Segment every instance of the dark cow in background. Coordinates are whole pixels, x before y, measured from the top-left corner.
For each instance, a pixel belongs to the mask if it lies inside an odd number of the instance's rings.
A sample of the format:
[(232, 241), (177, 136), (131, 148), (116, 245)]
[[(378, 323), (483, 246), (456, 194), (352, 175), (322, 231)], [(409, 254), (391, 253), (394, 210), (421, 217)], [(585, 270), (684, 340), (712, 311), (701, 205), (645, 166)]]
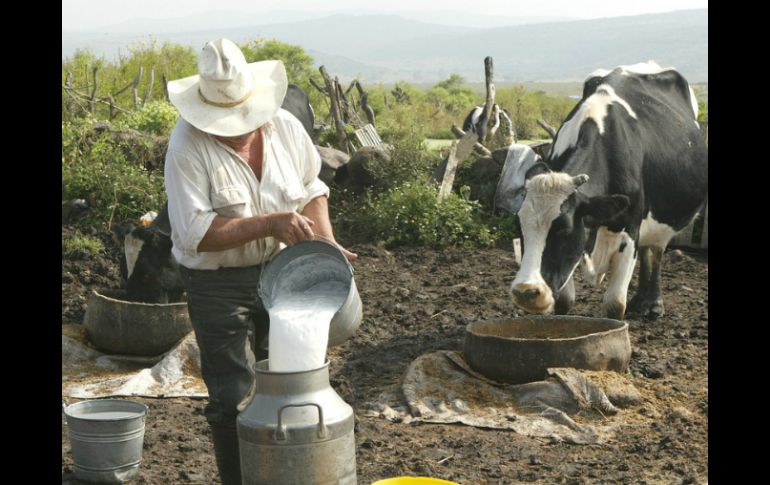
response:
[[(127, 300), (151, 303), (168, 303), (182, 300), (184, 291), (178, 265), (171, 252), (172, 246), (170, 224), (167, 205), (165, 203), (159, 214), (146, 225), (136, 226), (130, 223), (116, 226), (114, 232), (119, 242), (124, 245), (125, 259), (121, 263), (121, 272), (126, 282)], [(309, 135), (313, 138), (314, 115), (307, 94), (296, 85), (289, 84), (282, 106), (299, 120)]]
[(315, 124), (314, 112), (310, 104), (308, 95), (299, 87), (293, 84), (288, 84), (286, 95), (282, 104), (282, 108), (293, 114), (302, 124), (306, 131), (313, 141), (315, 141), (314, 130), (314, 122)]
[[(651, 62), (595, 72), (585, 81), (582, 99), (559, 129), (546, 162), (519, 164), (525, 180), (523, 196), (511, 208), (518, 211), (524, 241), (524, 253), (521, 266), (511, 286), (514, 303), (525, 310), (538, 313), (565, 313), (574, 302), (573, 272), (581, 260), (590, 279), (597, 285), (609, 273), (608, 286), (602, 302), (603, 315), (622, 320), (626, 310), (627, 291), (637, 257), (642, 256), (638, 291), (628, 306), (629, 310), (653, 318), (664, 313), (660, 287), (661, 257), (670, 239), (692, 221), (707, 197), (708, 153), (704, 132), (697, 122), (697, 101), (685, 77), (673, 69), (664, 69)], [(497, 200), (498, 207), (506, 201)]]
[(164, 204), (162, 210), (148, 226), (135, 226), (131, 224), (117, 225), (114, 231), (119, 238), (123, 237), (125, 260), (121, 262), (121, 272), (126, 280), (126, 290), (127, 300), (148, 303), (164, 303), (182, 301), (184, 289), (178, 270), (178, 264), (171, 253), (172, 244), (167, 204)]

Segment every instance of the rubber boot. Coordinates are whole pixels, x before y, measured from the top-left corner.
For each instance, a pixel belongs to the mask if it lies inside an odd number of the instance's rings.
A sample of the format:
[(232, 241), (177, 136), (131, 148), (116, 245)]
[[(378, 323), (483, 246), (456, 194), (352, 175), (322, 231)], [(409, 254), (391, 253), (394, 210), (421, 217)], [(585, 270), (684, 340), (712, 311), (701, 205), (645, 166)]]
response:
[(222, 485), (242, 485), (240, 464), (239, 445), (236, 427), (223, 426), (219, 425), (211, 425), (212, 436), (216, 461)]

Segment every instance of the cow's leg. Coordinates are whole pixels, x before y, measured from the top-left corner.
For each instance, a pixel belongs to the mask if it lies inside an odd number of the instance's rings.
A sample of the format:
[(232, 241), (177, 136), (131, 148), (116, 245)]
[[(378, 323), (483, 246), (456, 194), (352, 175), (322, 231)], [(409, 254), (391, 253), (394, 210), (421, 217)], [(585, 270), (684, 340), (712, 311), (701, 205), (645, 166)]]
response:
[(608, 284), (608, 288), (603, 298), (602, 305), (602, 313), (607, 317), (622, 320), (625, 314), (627, 294), (628, 288), (633, 272), (636, 260), (633, 240), (627, 235), (623, 233), (623, 241), (618, 250), (611, 258), (610, 263), (610, 275)]
[[(643, 252), (640, 277), (640, 288), (632, 302), (634, 313), (646, 318), (654, 320), (665, 314), (660, 288), (660, 283), (662, 256), (665, 248), (654, 246), (650, 246), (644, 254)], [(646, 283), (643, 289), (641, 285), (642, 277), (646, 270)]]
[(575, 302), (575, 290), (573, 276), (570, 276), (567, 282), (560, 292), (558, 298), (555, 303), (554, 314), (559, 315), (567, 314)]
[(636, 293), (629, 303), (628, 307), (628, 311), (632, 313), (639, 314), (646, 311), (644, 307), (650, 285), (650, 280), (652, 272), (652, 253), (650, 247), (639, 247), (640, 267), (638, 286)]

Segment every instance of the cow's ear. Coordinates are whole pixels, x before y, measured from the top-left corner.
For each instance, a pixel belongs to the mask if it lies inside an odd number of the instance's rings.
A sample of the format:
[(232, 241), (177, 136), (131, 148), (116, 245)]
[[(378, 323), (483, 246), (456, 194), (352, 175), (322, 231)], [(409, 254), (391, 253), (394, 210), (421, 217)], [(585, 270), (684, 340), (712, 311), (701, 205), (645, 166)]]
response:
[(528, 180), (532, 178), (537, 175), (550, 172), (550, 170), (546, 164), (542, 162), (537, 162), (530, 168), (526, 171), (525, 179)]
[(630, 204), (630, 198), (625, 195), (615, 194), (607, 196), (598, 196), (590, 197), (580, 202), (576, 211), (577, 216), (591, 218), (586, 221), (590, 225), (605, 225), (614, 219), (626, 210)]

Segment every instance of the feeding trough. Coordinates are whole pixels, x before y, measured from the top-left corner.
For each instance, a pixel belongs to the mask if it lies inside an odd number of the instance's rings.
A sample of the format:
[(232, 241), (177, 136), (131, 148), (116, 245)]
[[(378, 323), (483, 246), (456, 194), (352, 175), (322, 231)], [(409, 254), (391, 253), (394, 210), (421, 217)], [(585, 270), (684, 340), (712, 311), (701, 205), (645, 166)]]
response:
[(90, 339), (97, 348), (105, 352), (131, 355), (154, 356), (164, 353), (192, 330), (186, 301), (160, 304), (125, 301), (126, 291), (109, 289), (91, 292), (84, 320), (84, 324)]
[(614, 319), (571, 316), (528, 316), (518, 318), (475, 322), (467, 325), (464, 344), (464, 356), (469, 365), (478, 372), (494, 380), (517, 384), (545, 379), (548, 368), (565, 367), (593, 370), (607, 370), (626, 372), (630, 360), (631, 348), (628, 333), (628, 324)]

